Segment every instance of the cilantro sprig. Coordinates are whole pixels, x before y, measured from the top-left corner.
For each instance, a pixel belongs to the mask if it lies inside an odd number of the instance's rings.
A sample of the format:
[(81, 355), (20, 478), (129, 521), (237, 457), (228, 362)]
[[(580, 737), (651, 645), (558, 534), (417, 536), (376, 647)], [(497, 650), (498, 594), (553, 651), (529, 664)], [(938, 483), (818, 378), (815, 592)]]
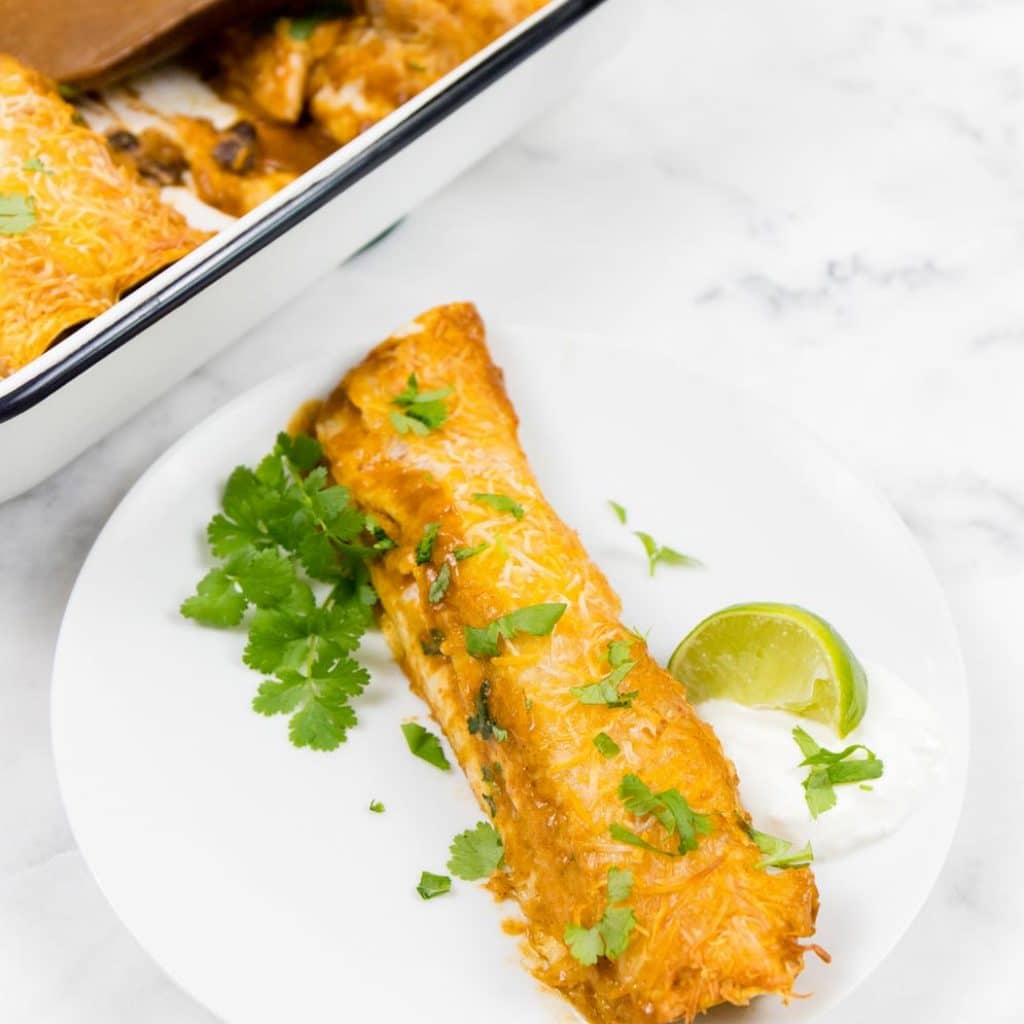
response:
[[(853, 744), (838, 752), (833, 752), (821, 747), (806, 731), (799, 727), (794, 727), (792, 735), (805, 758), (799, 764), (812, 768), (803, 782), (806, 803), (814, 819), (834, 807), (836, 803), (835, 785), (861, 783), (882, 777), (885, 763), (872, 751), (860, 744)], [(862, 750), (864, 757), (852, 756)]]
[[(712, 830), (711, 817), (694, 811), (676, 788), (670, 788), (655, 794), (636, 774), (627, 774), (622, 777), (618, 790), (618, 795), (626, 810), (638, 817), (653, 816), (669, 834), (678, 836), (678, 853), (683, 855), (697, 848), (697, 836), (710, 834)], [(614, 838), (645, 848), (651, 848), (649, 844), (634, 833), (628, 833), (632, 838), (627, 839), (622, 836), (629, 830), (613, 825), (611, 829)]]
[(631, 934), (636, 925), (635, 915), (631, 908), (612, 905), (624, 902), (629, 898), (634, 880), (632, 872), (612, 866), (608, 871), (606, 906), (601, 917), (595, 925), (588, 927), (573, 923), (566, 925), (563, 938), (573, 957), (585, 966), (593, 966), (602, 955), (611, 961), (617, 959), (627, 948)]
[(520, 633), (538, 637), (549, 635), (568, 607), (563, 603), (542, 603), (521, 608), (493, 620), (484, 627), (463, 626), (467, 652), (475, 658), (488, 658), (497, 656), (499, 652), (499, 637), (511, 641)]
[(247, 620), (248, 636), (242, 661), (266, 676), (251, 706), (262, 715), (289, 714), (289, 736), (294, 745), (325, 751), (338, 748), (358, 719), (350, 701), (362, 692), (370, 680), (367, 672), (352, 656), (371, 621), (376, 595), (369, 581), (368, 563), (392, 544), (388, 538), (353, 506), (347, 489), (329, 484), (320, 444), (309, 436), (280, 434), (272, 452), (253, 469), (239, 465), (229, 477), (222, 498), (222, 511), (212, 518), (206, 530), (210, 550), (221, 562), (198, 582), (195, 593), (181, 604), (182, 615), (210, 628), (231, 628)]
[(445, 400), (454, 393), (454, 388), (447, 386), (425, 392), (421, 391), (415, 373), (408, 377), (406, 388), (391, 401), (401, 412), (393, 410), (389, 413), (390, 422), (397, 433), (404, 435), (410, 432), (419, 436), (424, 436), (441, 427), (448, 417), (448, 410)]

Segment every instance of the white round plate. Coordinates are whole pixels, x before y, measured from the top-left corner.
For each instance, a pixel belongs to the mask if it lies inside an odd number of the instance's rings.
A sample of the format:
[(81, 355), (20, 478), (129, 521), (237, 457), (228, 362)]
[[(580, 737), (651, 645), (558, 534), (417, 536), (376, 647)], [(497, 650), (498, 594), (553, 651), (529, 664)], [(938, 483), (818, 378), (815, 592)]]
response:
[[(178, 605), (210, 564), (202, 534), (231, 468), (258, 460), (302, 400), (324, 393), (366, 349), (365, 340), (349, 339), (331, 359), (297, 368), (252, 390), (194, 429), (150, 468), (114, 513), (86, 561), (67, 608), (54, 666), (53, 734), (60, 781), (75, 836), (101, 887), (128, 928), (172, 977), (215, 1013), (231, 1022), (414, 1020), (431, 1024), (543, 1024), (575, 1019), (565, 1003), (542, 989), (521, 966), (517, 943), (500, 926), (514, 911), (474, 885), (456, 882), (454, 894), (425, 903), (414, 890), (422, 869), (444, 873), (449, 839), (482, 817), (460, 772), (442, 773), (408, 754), (398, 723), (410, 716), (429, 719), (376, 635), (363, 647), (374, 681), (357, 705), (361, 723), (340, 750), (327, 754), (294, 749), (287, 740), (285, 719), (258, 717), (248, 706), (260, 678), (241, 663), (242, 634), (200, 628), (179, 616)], [(774, 412), (671, 361), (560, 333), (498, 327), (490, 343), (521, 419), (523, 443), (549, 498), (623, 596), (626, 622), (650, 632), (652, 651), (663, 660), (692, 625), (717, 607), (744, 600), (797, 601), (832, 620), (864, 659), (893, 668), (931, 701), (943, 729), (947, 780), (895, 836), (816, 869), (822, 896), (817, 941), (834, 955), (827, 968), (811, 956), (798, 988), (815, 996), (788, 1006), (766, 997), (735, 1016), (749, 1022), (817, 1020), (880, 962), (912, 921), (938, 874), (954, 830), (966, 774), (967, 694), (954, 631), (937, 583), (912, 537), (892, 510), (812, 439)], [(609, 497), (629, 506), (630, 523), (706, 562), (702, 571), (665, 568), (649, 579), (639, 543), (611, 516)], [(369, 813), (371, 798), (385, 802), (385, 814)]]

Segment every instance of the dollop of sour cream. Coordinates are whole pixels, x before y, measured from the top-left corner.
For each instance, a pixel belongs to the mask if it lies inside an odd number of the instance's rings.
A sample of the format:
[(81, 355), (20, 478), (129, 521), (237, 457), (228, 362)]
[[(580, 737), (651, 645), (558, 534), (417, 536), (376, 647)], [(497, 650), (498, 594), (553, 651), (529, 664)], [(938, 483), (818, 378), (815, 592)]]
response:
[[(881, 666), (866, 664), (869, 699), (867, 712), (858, 727), (842, 740), (828, 727), (783, 711), (748, 708), (726, 700), (710, 700), (697, 706), (697, 713), (712, 726), (739, 775), (741, 799), (757, 829), (791, 841), (797, 849), (810, 841), (816, 860), (834, 858), (894, 832), (907, 819), (926, 792), (942, 781), (942, 748), (936, 716), (926, 701), (897, 675)], [(836, 805), (815, 819), (810, 816), (802, 784), (810, 769), (798, 766), (803, 757), (792, 736), (793, 727), (800, 726), (823, 747), (837, 752), (852, 744), (863, 744), (884, 761), (884, 775), (861, 786), (857, 783), (835, 786)]]

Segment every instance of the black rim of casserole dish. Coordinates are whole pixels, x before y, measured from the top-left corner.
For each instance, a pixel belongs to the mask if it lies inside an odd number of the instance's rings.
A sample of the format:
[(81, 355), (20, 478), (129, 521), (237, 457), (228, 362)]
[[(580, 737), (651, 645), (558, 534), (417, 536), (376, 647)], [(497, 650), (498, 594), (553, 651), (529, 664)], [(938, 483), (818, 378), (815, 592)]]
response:
[(0, 399), (0, 423), (25, 412), (206, 288), (367, 175), (439, 123), (599, 5), (604, 0), (570, 0), (517, 35), (343, 165), (248, 228), (68, 355)]

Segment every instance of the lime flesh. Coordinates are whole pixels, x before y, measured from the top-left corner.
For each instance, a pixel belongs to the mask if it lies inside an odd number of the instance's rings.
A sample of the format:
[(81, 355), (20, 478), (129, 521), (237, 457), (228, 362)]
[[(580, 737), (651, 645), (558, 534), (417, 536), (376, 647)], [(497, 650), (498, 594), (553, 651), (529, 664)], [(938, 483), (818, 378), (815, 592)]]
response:
[(864, 669), (840, 634), (824, 619), (798, 606), (772, 603), (754, 603), (731, 606), (711, 615), (694, 628), (677, 647), (668, 663), (668, 671), (686, 686), (688, 698), (694, 703), (714, 698), (727, 699), (748, 707), (780, 709), (830, 725), (840, 737), (847, 735), (861, 720), (867, 708), (867, 679)]

